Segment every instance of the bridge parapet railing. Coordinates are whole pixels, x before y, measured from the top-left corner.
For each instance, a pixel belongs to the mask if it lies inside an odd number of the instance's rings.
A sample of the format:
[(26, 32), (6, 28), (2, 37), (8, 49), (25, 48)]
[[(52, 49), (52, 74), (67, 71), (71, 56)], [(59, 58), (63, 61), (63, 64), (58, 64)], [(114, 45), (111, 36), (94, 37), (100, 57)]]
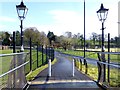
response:
[(23, 52), (19, 53), (5, 54), (0, 54), (0, 70), (1, 68), (0, 72), (1, 70), (0, 75), (0, 89), (5, 88), (22, 88), (20, 89), (24, 88), (24, 87), (27, 83), (25, 75), (28, 73), (29, 73), (30, 69), (29, 68), (29, 53), (25, 52)]
[[(113, 87), (120, 88), (120, 62), (119, 64), (120, 58), (120, 52), (93, 52), (92, 50), (92, 54), (87, 55), (88, 57), (85, 58), (81, 57), (74, 57), (75, 61), (74, 59), (76, 67), (81, 71), (87, 74), (94, 80), (99, 84), (105, 87), (105, 88), (109, 88)], [(89, 56), (90, 55), (94, 55), (93, 54), (97, 54), (95, 55), (98, 56), (98, 59), (89, 58)], [(102, 60), (102, 55), (104, 54), (105, 56), (105, 60)], [(112, 59), (116, 59), (115, 62), (113, 62), (114, 60)]]

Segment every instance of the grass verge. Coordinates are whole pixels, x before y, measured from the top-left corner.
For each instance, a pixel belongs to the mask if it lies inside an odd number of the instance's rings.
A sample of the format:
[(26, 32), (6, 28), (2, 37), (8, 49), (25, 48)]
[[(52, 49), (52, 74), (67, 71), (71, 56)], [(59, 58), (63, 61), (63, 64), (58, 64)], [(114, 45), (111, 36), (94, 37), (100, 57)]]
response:
[[(42, 71), (48, 67), (48, 64), (47, 64), (45, 65), (44, 65), (38, 68), (33, 71), (32, 71), (28, 74), (26, 76), (27, 81), (31, 81), (32, 80)], [(52, 65), (56, 63), (57, 61), (56, 57), (52, 62)]]
[(5, 54), (12, 53), (12, 49), (7, 49), (9, 50), (0, 50), (0, 54)]
[[(107, 73), (108, 69), (106, 69), (106, 82), (105, 83), (111, 87), (119, 87), (120, 85), (120, 79), (119, 81), (120, 74), (119, 70), (114, 68), (110, 68), (110, 83), (107, 82), (108, 78), (107, 77)], [(94, 65), (90, 64), (88, 64), (88, 70), (87, 75), (92, 79), (96, 81), (97, 81), (98, 77), (98, 67)], [(80, 69), (80, 64), (77, 60), (76, 65), (77, 68), (80, 72), (85, 73), (85, 67), (86, 66), (82, 65), (82, 70), (80, 70), (81, 68)]]

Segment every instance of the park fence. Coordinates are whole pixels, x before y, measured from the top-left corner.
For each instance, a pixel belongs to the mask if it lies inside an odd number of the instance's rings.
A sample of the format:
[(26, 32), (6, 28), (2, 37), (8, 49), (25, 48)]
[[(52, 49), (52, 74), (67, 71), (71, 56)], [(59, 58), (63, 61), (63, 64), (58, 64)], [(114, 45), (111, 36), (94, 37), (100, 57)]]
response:
[[(93, 53), (91, 54), (89, 50), (89, 54), (86, 55), (86, 58), (77, 56), (74, 57), (75, 65), (78, 69), (79, 70), (85, 73), (86, 74), (90, 75), (90, 77), (92, 77), (96, 82), (98, 84), (102, 86), (107, 89), (110, 88), (114, 89), (118, 89), (120, 86), (120, 62), (119, 64), (120, 58), (120, 52), (101, 52), (91, 51)], [(90, 56), (91, 55), (98, 56), (98, 59), (91, 58)], [(102, 59), (102, 55), (105, 55), (105, 59), (104, 57), (105, 60)], [(117, 62), (112, 62), (115, 61)], [(88, 58), (89, 56), (90, 58)]]
[(54, 59), (54, 51), (53, 47), (46, 47), (48, 46), (44, 47), (42, 46), (44, 45), (37, 45), (39, 44), (34, 45), (32, 42), (32, 40), (30, 37), (30, 45), (29, 43), (30, 47), (30, 48), (26, 50), (30, 50), (30, 70), (32, 71), (42, 66), (43, 65), (47, 64), (49, 59), (51, 59), (52, 62)]
[[(42, 66), (43, 65), (47, 64), (49, 59), (51, 59), (52, 62), (54, 59), (54, 51), (53, 47), (47, 47), (46, 45), (45, 49), (42, 44), (41, 46), (37, 44), (35, 45), (33, 45), (32, 41), (30, 38), (29, 47), (25, 48), (25, 52), (21, 52), (16, 50), (19, 50), (17, 49), (16, 48), (14, 44), (13, 48), (13, 51), (14, 53), (8, 54), (0, 54), (0, 72), (1, 70), (0, 75), (0, 89), (6, 88), (10, 89), (11, 88), (18, 88), (22, 89), (26, 88), (27, 84), (26, 76), (29, 72), (33, 71), (38, 68)], [(14, 52), (16, 52), (17, 51), (17, 52), (17, 53)]]
[(1, 65), (0, 70), (1, 68), (0, 72), (1, 70), (0, 75), (0, 89), (5, 88), (24, 88), (27, 83), (26, 78), (25, 76), (27, 72), (26, 69), (27, 68), (26, 66), (29, 62), (29, 53), (22, 52), (20, 53), (5, 54), (1, 54), (0, 57), (1, 58), (0, 61), (0, 67)]

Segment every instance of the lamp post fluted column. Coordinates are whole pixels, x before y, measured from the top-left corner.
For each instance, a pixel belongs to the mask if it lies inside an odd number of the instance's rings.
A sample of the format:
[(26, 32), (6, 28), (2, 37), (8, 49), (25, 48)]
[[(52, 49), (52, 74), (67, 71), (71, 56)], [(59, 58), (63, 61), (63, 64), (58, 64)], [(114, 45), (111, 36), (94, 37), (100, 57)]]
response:
[(102, 52), (106, 51), (104, 49), (104, 22), (102, 22)]
[[(102, 52), (106, 51), (105, 50), (104, 43), (104, 22), (102, 22)], [(103, 82), (107, 81), (106, 80), (106, 66), (107, 65), (103, 64)], [(105, 57), (105, 53), (104, 55), (103, 53), (101, 57), (103, 62), (106, 62)]]
[(21, 52), (24, 51), (23, 42), (23, 20), (19, 20), (21, 21), (20, 29), (21, 27), (21, 51), (20, 49)]

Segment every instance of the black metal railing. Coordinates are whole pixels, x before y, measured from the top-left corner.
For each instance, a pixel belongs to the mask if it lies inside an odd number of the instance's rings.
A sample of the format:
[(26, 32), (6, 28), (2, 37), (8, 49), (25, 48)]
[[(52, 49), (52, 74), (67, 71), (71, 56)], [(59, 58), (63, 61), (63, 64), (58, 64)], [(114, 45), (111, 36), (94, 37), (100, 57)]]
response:
[[(99, 84), (103, 86), (104, 88), (117, 87), (117, 89), (120, 85), (120, 79), (119, 81), (120, 75), (120, 65), (119, 63), (115, 63), (111, 61), (110, 62), (111, 58), (110, 60), (110, 57), (108, 58), (109, 60), (106, 60), (106, 62), (103, 62), (102, 58), (101, 60), (101, 55), (104, 54), (107, 56), (111, 55), (115, 55), (119, 56), (120, 54), (120, 52), (97, 52), (93, 54), (97, 54), (98, 56), (98, 60), (89, 58), (85, 57), (87, 58), (79, 57), (78, 56), (73, 58), (75, 58), (75, 64), (78, 69), (82, 71), (84, 70), (84, 73), (90, 75), (90, 73), (94, 73), (91, 77)], [(103, 64), (105, 67), (105, 73), (104, 71), (103, 67), (104, 69)], [(85, 59), (85, 64), (83, 64), (84, 62)], [(102, 79), (105, 78), (105, 81)], [(118, 58), (119, 59), (120, 61), (120, 58)]]
[(28, 49), (26, 49), (30, 51), (30, 65), (29, 66), (31, 71), (32, 71), (38, 68), (38, 67), (42, 67), (40, 66), (47, 64), (48, 63), (48, 59), (54, 60), (54, 51), (53, 47), (46, 47), (48, 46), (44, 47), (43, 45), (38, 45), (38, 43), (35, 45), (33, 45), (32, 40), (30, 37), (30, 41), (29, 45), (30, 45)]
[[(13, 53), (11, 54), (0, 54), (0, 72), (1, 70), (0, 75), (0, 89), (5, 88), (23, 88), (25, 87), (27, 83), (26, 76), (29, 72), (34, 70), (41, 66), (46, 64), (48, 63), (48, 59), (51, 59), (52, 62), (54, 59), (54, 51), (53, 47), (44, 47), (43, 45), (39, 46), (38, 43), (35, 45), (33, 45), (32, 40), (30, 37), (30, 41), (28, 41), (24, 42), (25, 45), (24, 46), (25, 52), (16, 51), (19, 53), (15, 53), (17, 52), (15, 51), (20, 49), (20, 46), (16, 47), (15, 36), (15, 32), (13, 32), (13, 46), (11, 48), (13, 49)], [(30, 53), (27, 53), (28, 52)]]
[[(24, 88), (27, 83), (26, 77), (25, 77), (29, 72), (34, 70), (41, 66), (46, 64), (48, 63), (48, 59), (54, 60), (54, 49), (52, 48), (47, 48), (49, 47), (44, 48), (42, 45), (42, 47), (40, 46), (36, 48), (32, 48), (32, 45), (29, 50), (28, 48), (27, 51), (31, 50), (30, 51), (29, 53), (25, 52), (14, 53), (10, 54), (2, 54), (1, 53), (0, 58), (3, 58), (0, 61), (0, 65), (2, 70), (0, 70), (1, 71), (3, 72), (0, 72), (0, 89), (5, 88)], [(41, 48), (42, 48), (42, 50), (38, 50)]]

